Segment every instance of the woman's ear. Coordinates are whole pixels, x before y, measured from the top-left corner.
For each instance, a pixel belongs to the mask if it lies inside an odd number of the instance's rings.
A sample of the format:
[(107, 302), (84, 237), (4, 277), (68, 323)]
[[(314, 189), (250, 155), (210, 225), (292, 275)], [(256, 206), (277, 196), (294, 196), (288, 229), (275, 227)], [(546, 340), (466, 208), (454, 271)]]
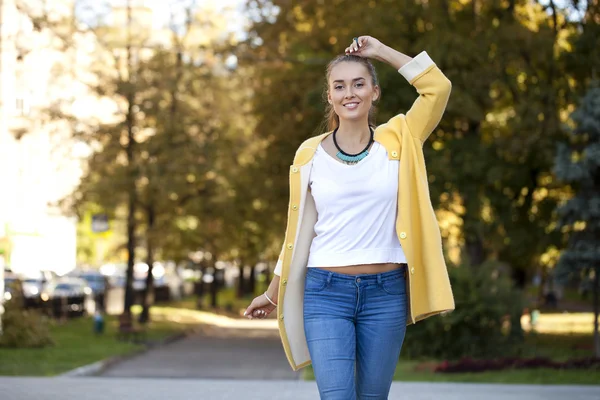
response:
[(329, 104), (332, 104), (332, 101), (329, 90), (327, 92), (327, 100)]
[(380, 89), (378, 85), (377, 84), (374, 88), (374, 92), (373, 94), (372, 101), (376, 101), (379, 100), (380, 94)]

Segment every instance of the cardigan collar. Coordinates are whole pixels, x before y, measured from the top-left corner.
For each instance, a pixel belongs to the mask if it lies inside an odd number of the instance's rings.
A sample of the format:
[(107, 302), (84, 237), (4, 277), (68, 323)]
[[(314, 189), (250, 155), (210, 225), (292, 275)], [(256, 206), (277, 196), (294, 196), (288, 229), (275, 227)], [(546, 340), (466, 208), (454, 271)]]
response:
[[(334, 131), (330, 131), (320, 135), (310, 138), (303, 143), (297, 151), (294, 160), (294, 166), (302, 166), (311, 161), (320, 143), (329, 135)], [(384, 146), (387, 152), (389, 160), (396, 160), (399, 158), (400, 148), (400, 144), (396, 136), (385, 133), (381, 130), (377, 129), (375, 131), (374, 140)]]

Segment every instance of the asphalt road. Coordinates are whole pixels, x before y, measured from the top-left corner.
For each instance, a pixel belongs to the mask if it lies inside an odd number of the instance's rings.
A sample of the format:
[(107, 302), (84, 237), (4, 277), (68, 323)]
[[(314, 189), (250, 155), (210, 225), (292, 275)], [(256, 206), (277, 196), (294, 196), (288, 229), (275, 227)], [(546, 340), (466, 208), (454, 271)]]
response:
[[(5, 400), (110, 400), (133, 399), (156, 400), (174, 399), (181, 400), (262, 400), (266, 399), (289, 400), (314, 400), (319, 398), (316, 385), (312, 382), (281, 380), (262, 381), (248, 380), (156, 379), (93, 378), (0, 378), (0, 399)], [(439, 399), (450, 400), (594, 400), (600, 399), (600, 386), (547, 386), (525, 385), (472, 384), (450, 383), (412, 383), (394, 382), (389, 400), (435, 400)]]

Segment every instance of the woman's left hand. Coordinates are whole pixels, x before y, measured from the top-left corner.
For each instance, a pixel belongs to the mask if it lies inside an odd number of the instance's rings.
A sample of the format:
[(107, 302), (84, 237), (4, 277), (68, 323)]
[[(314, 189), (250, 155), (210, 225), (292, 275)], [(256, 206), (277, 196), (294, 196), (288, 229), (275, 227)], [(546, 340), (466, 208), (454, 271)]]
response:
[(383, 45), (380, 41), (373, 37), (369, 36), (358, 36), (358, 45), (354, 39), (351, 44), (345, 50), (345, 54), (350, 55), (355, 55), (360, 57), (371, 58), (377, 58), (381, 49)]

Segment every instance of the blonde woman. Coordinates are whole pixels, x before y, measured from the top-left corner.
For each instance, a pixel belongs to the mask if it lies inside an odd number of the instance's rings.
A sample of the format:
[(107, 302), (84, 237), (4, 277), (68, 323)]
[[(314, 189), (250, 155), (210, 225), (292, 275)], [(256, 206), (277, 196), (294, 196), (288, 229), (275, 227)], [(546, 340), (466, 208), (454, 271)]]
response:
[[(286, 354), (292, 368), (296, 370), (312, 363), (321, 399), (387, 399), (402, 346), (407, 325), (436, 314), (454, 309), (454, 302), (443, 255), (440, 233), (430, 200), (422, 145), (441, 119), (451, 90), (449, 81), (425, 52), (412, 58), (383, 44), (369, 35), (355, 38), (344, 54), (331, 61), (326, 70), (326, 86), (328, 132), (307, 140), (299, 147), (290, 170), (290, 199), (285, 240), (273, 279), (265, 293), (255, 298), (245, 312), (248, 318), (264, 318), (277, 308), (280, 332)], [(375, 70), (369, 59), (380, 60), (398, 70), (416, 89), (419, 95), (410, 110), (379, 126), (374, 123), (374, 105), (382, 94)]]

